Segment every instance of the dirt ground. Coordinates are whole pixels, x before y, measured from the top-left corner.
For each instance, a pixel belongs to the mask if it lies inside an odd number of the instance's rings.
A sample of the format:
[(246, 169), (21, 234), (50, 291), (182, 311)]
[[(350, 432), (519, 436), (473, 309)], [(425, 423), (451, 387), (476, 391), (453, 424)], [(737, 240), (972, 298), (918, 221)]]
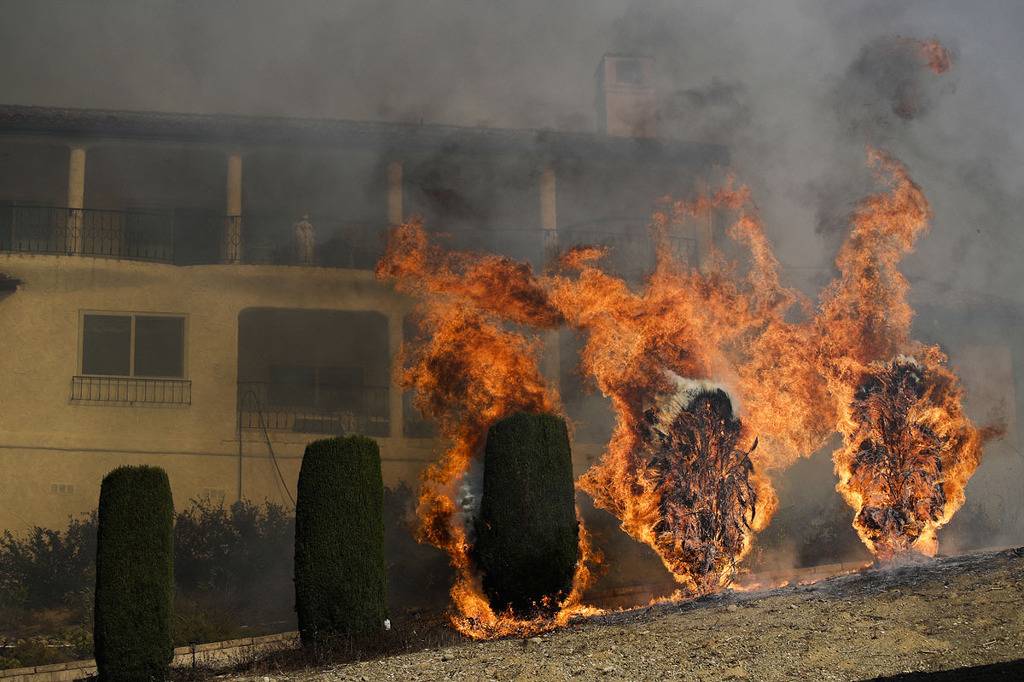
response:
[(549, 680), (588, 679), (617, 680), (858, 680), (913, 671), (934, 671), (1024, 658), (1024, 548), (993, 553), (941, 559), (899, 567), (877, 568), (812, 584), (754, 593), (726, 593), (683, 604), (670, 604), (609, 614), (576, 623), (564, 629), (535, 638), (472, 643), (312, 671), (230, 678), (236, 680)]

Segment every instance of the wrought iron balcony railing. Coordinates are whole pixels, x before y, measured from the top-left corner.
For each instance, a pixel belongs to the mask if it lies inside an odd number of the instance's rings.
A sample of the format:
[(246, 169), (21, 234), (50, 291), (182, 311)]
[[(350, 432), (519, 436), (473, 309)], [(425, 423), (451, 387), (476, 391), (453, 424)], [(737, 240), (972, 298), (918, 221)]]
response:
[(348, 387), (302, 386), (261, 382), (238, 382), (238, 416), (240, 429), (264, 429), (268, 431), (289, 431), (301, 433), (332, 434), (346, 434), (355, 433), (373, 436), (389, 436), (389, 389), (385, 387)]
[(296, 235), (296, 217), (287, 214), (275, 213), (253, 213), (243, 216), (241, 254), (242, 262), (256, 264), (294, 265), (366, 270), (372, 270), (382, 255), (386, 244), (387, 230), (383, 222), (356, 221), (327, 217), (312, 218), (308, 224), (310, 228), (308, 248)]
[(83, 402), (128, 405), (140, 404), (161, 405), (191, 405), (191, 381), (180, 379), (146, 378), (101, 376), (74, 376), (72, 380), (71, 395), (71, 402)]
[[(304, 265), (349, 269), (372, 270), (383, 253), (388, 233), (384, 223), (323, 217), (311, 217), (308, 245), (297, 236), (295, 217), (281, 213), (253, 213), (242, 216), (225, 216), (207, 211), (125, 211), (36, 206), (0, 203), (0, 251), (79, 255), (173, 263), (183, 265), (233, 263)], [(651, 270), (654, 263), (654, 248), (643, 221), (605, 220), (562, 227), (552, 234), (534, 227), (432, 228), (436, 242), (450, 249), (501, 254), (541, 268), (553, 249), (588, 243), (610, 247), (604, 266), (632, 280)], [(670, 246), (681, 259), (692, 264), (696, 262), (696, 244), (691, 238), (670, 238)]]
[[(500, 254), (541, 268), (552, 255), (552, 248), (557, 251), (582, 244), (608, 247), (608, 254), (601, 265), (613, 273), (631, 280), (638, 280), (653, 269), (655, 262), (655, 246), (643, 221), (610, 220), (582, 223), (560, 228), (550, 233), (540, 229), (507, 227), (474, 229), (438, 230), (433, 233), (439, 244), (451, 249)], [(697, 249), (694, 239), (678, 236), (669, 236), (667, 245), (679, 260), (692, 265), (697, 263)]]
[(234, 263), (302, 265), (372, 270), (383, 251), (387, 232), (383, 224), (323, 218), (314, 226), (315, 244), (311, 250), (299, 249), (295, 241), (295, 218), (282, 214), (256, 214), (241, 216), (226, 216), (207, 211), (177, 210), (157, 211), (79, 209), (61, 207), (0, 203), (0, 251), (64, 255), (77, 255), (173, 263), (183, 265)]
[(0, 205), (0, 250), (52, 254), (72, 254), (167, 262), (173, 261), (174, 229), (173, 214), (152, 211), (120, 211), (41, 206)]

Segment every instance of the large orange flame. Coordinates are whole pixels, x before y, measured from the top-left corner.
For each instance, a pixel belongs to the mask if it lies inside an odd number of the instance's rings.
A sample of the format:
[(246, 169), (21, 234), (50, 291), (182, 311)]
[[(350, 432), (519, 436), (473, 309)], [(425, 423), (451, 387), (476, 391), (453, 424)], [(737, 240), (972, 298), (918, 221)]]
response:
[[(639, 291), (601, 268), (602, 248), (571, 248), (559, 259), (560, 271), (536, 278), (529, 267), (497, 256), (446, 252), (430, 244), (422, 225), (415, 221), (395, 229), (377, 274), (421, 299), (421, 326), (427, 333), (407, 361), (402, 383), (416, 391), (417, 406), (436, 419), (453, 446), (425, 475), (420, 509), (423, 539), (447, 550), (460, 577), (452, 593), (464, 631), (506, 632), (511, 620), (490, 614), (476, 581), (453, 490), (482, 444), (488, 425), (514, 410), (558, 410), (558, 395), (545, 384), (537, 366), (538, 340), (528, 341), (522, 327), (545, 329), (565, 323), (587, 337), (579, 367), (612, 402), (618, 421), (605, 456), (578, 483), (599, 505), (615, 514), (630, 535), (652, 546), (680, 584), (691, 593), (705, 593), (730, 582), (753, 537), (770, 519), (777, 501), (766, 471), (809, 453), (823, 433), (806, 434), (819, 407), (822, 381), (801, 362), (807, 328), (784, 321), (786, 313), (801, 297), (780, 285), (777, 265), (745, 189), (730, 182), (718, 192), (689, 201), (666, 201), (651, 222), (658, 253), (656, 268)], [(702, 269), (680, 261), (669, 246), (671, 233), (688, 220), (718, 210), (736, 213), (730, 235), (750, 251), (750, 266), (742, 277), (738, 266), (714, 250)], [(680, 380), (713, 379), (733, 384), (727, 410), (713, 414), (676, 407), (673, 415), (655, 415), (659, 406), (676, 399)], [(732, 400), (757, 407), (739, 419), (732, 418)], [(686, 452), (660, 452), (670, 444)]]
[(865, 545), (882, 560), (910, 551), (933, 556), (937, 548), (936, 533), (964, 503), (964, 487), (980, 462), (982, 439), (996, 435), (997, 429), (978, 430), (963, 413), (961, 388), (939, 348), (914, 342), (909, 335), (913, 312), (907, 300), (908, 283), (897, 267), (902, 257), (913, 250), (916, 239), (927, 229), (931, 213), (927, 200), (902, 164), (882, 152), (870, 148), (868, 158), (886, 189), (863, 200), (853, 214), (851, 232), (836, 261), (840, 274), (824, 292), (816, 323), (820, 361), (839, 415), (837, 430), (843, 435), (843, 445), (833, 456), (839, 481), (837, 488), (855, 511), (854, 525)]
[[(551, 299), (569, 325), (586, 336), (580, 368), (611, 401), (618, 421), (605, 454), (580, 480), (579, 486), (619, 519), (625, 532), (652, 547), (679, 583), (692, 595), (711, 591), (731, 582), (757, 531), (768, 525), (777, 500), (767, 472), (813, 452), (829, 434), (824, 383), (809, 358), (810, 327), (785, 321), (794, 306), (808, 311), (808, 302), (779, 283), (778, 264), (763, 233), (747, 189), (729, 182), (718, 192), (689, 201), (669, 201), (653, 216), (652, 229), (659, 246), (656, 268), (638, 292), (600, 268), (601, 250), (592, 248), (573, 248), (561, 258), (563, 273), (546, 279)], [(732, 423), (724, 413), (707, 420), (696, 411), (687, 418), (704, 424), (702, 436), (692, 439), (689, 426), (667, 438), (663, 431), (654, 445), (649, 427), (652, 406), (674, 397), (680, 390), (671, 377), (721, 382), (741, 405), (742, 419), (735, 422), (736, 434), (723, 426)], [(746, 274), (714, 248), (701, 269), (679, 261), (668, 246), (667, 235), (690, 219), (715, 211), (729, 211), (737, 216), (728, 234), (750, 252)], [(667, 439), (688, 451), (673, 457), (650, 456)]]
[[(422, 336), (406, 350), (402, 384), (416, 391), (416, 405), (436, 420), (451, 447), (424, 475), (419, 508), (421, 538), (447, 551), (458, 574), (452, 590), (457, 628), (473, 638), (530, 633), (564, 624), (573, 614), (587, 612), (580, 599), (592, 576), (586, 561), (580, 561), (573, 589), (555, 617), (524, 620), (492, 612), (470, 559), (470, 541), (455, 492), (494, 421), (517, 410), (560, 412), (559, 396), (539, 372), (537, 331), (567, 325), (585, 338), (579, 368), (612, 403), (617, 423), (602, 459), (581, 477), (577, 485), (618, 518), (627, 534), (651, 546), (687, 594), (703, 594), (731, 583), (756, 534), (768, 524), (777, 502), (770, 474), (821, 448), (833, 432), (843, 435), (843, 447), (834, 453), (839, 490), (855, 511), (854, 525), (867, 546), (881, 559), (911, 550), (933, 554), (936, 532), (964, 502), (963, 488), (979, 463), (982, 440), (996, 431), (978, 431), (962, 412), (960, 387), (939, 349), (911, 341), (908, 285), (897, 265), (927, 226), (931, 209), (902, 164), (874, 149), (868, 155), (886, 189), (865, 199), (854, 212), (851, 232), (836, 261), (840, 275), (823, 293), (816, 313), (808, 299), (781, 284), (778, 265), (746, 189), (729, 181), (720, 191), (688, 201), (665, 200), (650, 224), (658, 248), (655, 269), (638, 287), (604, 269), (605, 248), (578, 245), (563, 252), (550, 273), (538, 277), (530, 267), (498, 256), (447, 252), (431, 244), (418, 220), (396, 228), (376, 272), (419, 300)], [(681, 261), (669, 246), (671, 234), (690, 220), (715, 212), (733, 215), (729, 236), (748, 253), (742, 265), (713, 248), (701, 267)], [(581, 557), (592, 554), (584, 531), (580, 543)]]
[(510, 613), (495, 613), (484, 594), (470, 555), (470, 541), (457, 499), (457, 487), (482, 449), (489, 425), (514, 412), (561, 412), (557, 392), (546, 384), (537, 365), (538, 342), (500, 326), (495, 311), (519, 322), (549, 327), (558, 321), (557, 315), (543, 306), (543, 295), (534, 285), (530, 268), (498, 257), (471, 258), (462, 254), (447, 254), (428, 244), (422, 225), (415, 221), (397, 228), (376, 271), (380, 278), (394, 278), (397, 289), (418, 296), (421, 338), (400, 364), (402, 385), (415, 390), (415, 406), (435, 420), (450, 446), (439, 460), (424, 471), (418, 509), (420, 539), (446, 551), (457, 576), (450, 592), (456, 611), (451, 621), (462, 634), (476, 638), (531, 634), (566, 623), (571, 616), (585, 610), (581, 605), (582, 593), (589, 583), (591, 552), (587, 534), (581, 523), (580, 556), (572, 590), (553, 618), (518, 619)]

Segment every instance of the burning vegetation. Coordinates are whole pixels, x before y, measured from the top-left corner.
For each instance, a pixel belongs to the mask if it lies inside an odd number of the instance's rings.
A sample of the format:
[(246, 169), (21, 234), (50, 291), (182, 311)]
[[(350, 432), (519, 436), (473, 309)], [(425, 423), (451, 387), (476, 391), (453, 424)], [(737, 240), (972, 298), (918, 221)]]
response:
[[(730, 180), (719, 190), (690, 200), (663, 200), (650, 223), (657, 255), (654, 269), (638, 287), (604, 268), (605, 248), (573, 244), (542, 273), (501, 256), (446, 251), (431, 243), (422, 225), (414, 220), (395, 229), (376, 273), (418, 299), (421, 336), (405, 347), (403, 385), (416, 391), (416, 405), (437, 422), (450, 448), (424, 475), (419, 508), (422, 539), (447, 551), (458, 576), (452, 591), (457, 629), (475, 638), (526, 633), (551, 628), (584, 611), (580, 596), (592, 578), (586, 531), (580, 527), (578, 559), (570, 593), (540, 615), (496, 611), (482, 589), (479, 568), (474, 565), (472, 523), (454, 496), (481, 451), (489, 426), (516, 412), (561, 414), (560, 397), (539, 372), (542, 333), (565, 325), (584, 339), (578, 371), (610, 399), (617, 423), (602, 458), (578, 479), (576, 486), (619, 520), (624, 531), (653, 549), (680, 586), (680, 596), (705, 594), (731, 584), (757, 533), (768, 525), (778, 503), (770, 475), (821, 449), (834, 432), (843, 435), (843, 446), (833, 454), (839, 491), (854, 510), (854, 528), (877, 558), (884, 561), (910, 551), (934, 555), (937, 532), (964, 502), (964, 486), (980, 462), (982, 441), (997, 430), (979, 430), (963, 414), (961, 389), (941, 350), (911, 340), (907, 283), (897, 266), (929, 224), (930, 210), (922, 192), (899, 162), (872, 148), (867, 155), (884, 190), (865, 198), (851, 216), (850, 234), (836, 259), (839, 276), (823, 291), (818, 305), (781, 283), (778, 265), (747, 190)], [(669, 239), (689, 221), (713, 214), (732, 216), (728, 235), (747, 255), (734, 261), (713, 247), (700, 266), (680, 260)], [(940, 44), (898, 39), (886, 45), (941, 73), (949, 68), (949, 55)]]
[[(601, 249), (573, 248), (561, 258), (562, 271), (543, 279), (551, 300), (570, 326), (587, 339), (580, 356), (580, 371), (611, 399), (617, 423), (604, 456), (579, 480), (579, 487), (619, 519), (624, 531), (652, 548), (686, 594), (702, 594), (730, 584), (755, 535), (771, 519), (777, 500), (767, 471), (792, 458), (798, 439), (790, 422), (759, 411), (743, 424), (733, 413), (732, 398), (717, 388), (709, 393), (694, 392), (704, 381), (725, 379), (737, 385), (736, 395), (746, 405), (747, 390), (768, 381), (785, 395), (788, 384), (778, 372), (789, 365), (780, 354), (795, 343), (800, 329), (788, 326), (782, 318), (800, 297), (780, 285), (775, 261), (750, 202), (748, 190), (729, 182), (718, 192), (689, 201), (666, 201), (652, 219), (652, 232), (658, 245), (656, 267), (638, 291), (600, 267)], [(749, 250), (749, 267), (744, 271), (715, 250), (700, 269), (678, 259), (665, 238), (694, 218), (706, 217), (712, 211), (728, 211), (736, 216), (729, 235)], [(754, 452), (753, 443), (758, 440), (769, 446)]]
[(948, 413), (946, 392), (956, 387), (951, 375), (928, 370), (914, 359), (901, 356), (888, 363), (872, 367), (861, 379), (855, 392), (851, 415), (856, 426), (849, 439), (855, 447), (840, 452), (838, 458), (853, 456), (840, 467), (850, 475), (841, 485), (847, 496), (859, 496), (860, 507), (853, 524), (878, 558), (888, 559), (914, 548), (926, 554), (935, 554), (935, 529), (946, 520), (947, 491), (962, 498), (962, 488), (955, 483), (956, 467), (974, 469), (977, 464), (977, 434), (968, 429), (956, 428), (964, 417)]
[(449, 446), (439, 460), (424, 471), (417, 512), (420, 540), (446, 551), (457, 576), (450, 592), (456, 611), (451, 620), (460, 633), (475, 638), (530, 634), (562, 624), (581, 609), (582, 592), (590, 582), (590, 550), (585, 531), (580, 528), (578, 558), (570, 591), (553, 611), (532, 617), (494, 609), (483, 589), (479, 570), (473, 558), (472, 524), (457, 499), (459, 487), (483, 449), (489, 428), (499, 420), (519, 412), (560, 414), (558, 393), (546, 384), (537, 364), (539, 342), (503, 326), (499, 311), (519, 322), (549, 327), (559, 317), (541, 305), (544, 295), (535, 287), (530, 267), (497, 257), (447, 253), (429, 244), (421, 224), (415, 221), (397, 228), (377, 269), (378, 277), (394, 279), (399, 290), (418, 296), (420, 338), (405, 348), (401, 383), (415, 392), (415, 405), (426, 415), (434, 419)]
[(963, 505), (965, 485), (980, 462), (982, 441), (998, 434), (999, 428), (977, 429), (963, 413), (960, 382), (946, 364), (946, 357), (938, 347), (921, 345), (909, 338), (913, 312), (907, 300), (909, 285), (897, 268), (901, 258), (912, 250), (916, 240), (927, 228), (931, 213), (926, 199), (903, 165), (878, 150), (870, 150), (869, 159), (888, 190), (866, 198), (854, 212), (852, 230), (836, 261), (840, 274), (825, 292), (816, 324), (823, 369), (840, 414), (837, 429), (843, 436), (843, 446), (833, 456), (839, 481), (837, 488), (854, 510), (854, 526), (865, 544), (879, 560), (887, 560), (911, 550), (930, 556), (937, 551), (936, 532)]
[(641, 455), (646, 458), (646, 476), (654, 496), (658, 499), (657, 520), (652, 530), (659, 553), (672, 563), (668, 567), (694, 595), (714, 591), (735, 574), (737, 560), (747, 552), (757, 512), (758, 494), (749, 450), (742, 448), (743, 426), (733, 413), (731, 401), (725, 391), (699, 383), (680, 381), (679, 391), (663, 404), (644, 411)]

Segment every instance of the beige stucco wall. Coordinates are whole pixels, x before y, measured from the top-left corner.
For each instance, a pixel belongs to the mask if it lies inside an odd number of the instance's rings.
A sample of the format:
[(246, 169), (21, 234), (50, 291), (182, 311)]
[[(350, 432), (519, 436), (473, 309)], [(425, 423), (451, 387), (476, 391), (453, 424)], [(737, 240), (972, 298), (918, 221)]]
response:
[[(23, 528), (30, 524), (62, 526), (69, 515), (94, 509), (102, 476), (117, 465), (143, 463), (163, 466), (170, 476), (177, 506), (184, 506), (190, 498), (222, 490), (228, 503), (237, 498), (239, 453), (236, 406), (238, 315), (248, 307), (378, 311), (399, 322), (409, 303), (375, 281), (371, 272), (309, 267), (235, 265), (178, 266), (87, 257), (0, 253), (0, 270), (22, 280), (21, 288), (0, 302), (0, 528)], [(128, 406), (70, 402), (71, 378), (79, 372), (80, 315), (84, 311), (153, 312), (186, 314), (186, 377), (192, 381), (191, 406)], [(288, 501), (261, 432), (244, 430), (241, 443), (243, 496), (256, 500)], [(379, 438), (386, 483), (414, 479), (439, 446), (432, 440), (398, 438), (393, 425), (391, 438)], [(293, 491), (302, 450), (315, 435), (272, 432), (273, 447), (286, 485)], [(53, 492), (53, 484), (72, 485), (72, 491)]]

